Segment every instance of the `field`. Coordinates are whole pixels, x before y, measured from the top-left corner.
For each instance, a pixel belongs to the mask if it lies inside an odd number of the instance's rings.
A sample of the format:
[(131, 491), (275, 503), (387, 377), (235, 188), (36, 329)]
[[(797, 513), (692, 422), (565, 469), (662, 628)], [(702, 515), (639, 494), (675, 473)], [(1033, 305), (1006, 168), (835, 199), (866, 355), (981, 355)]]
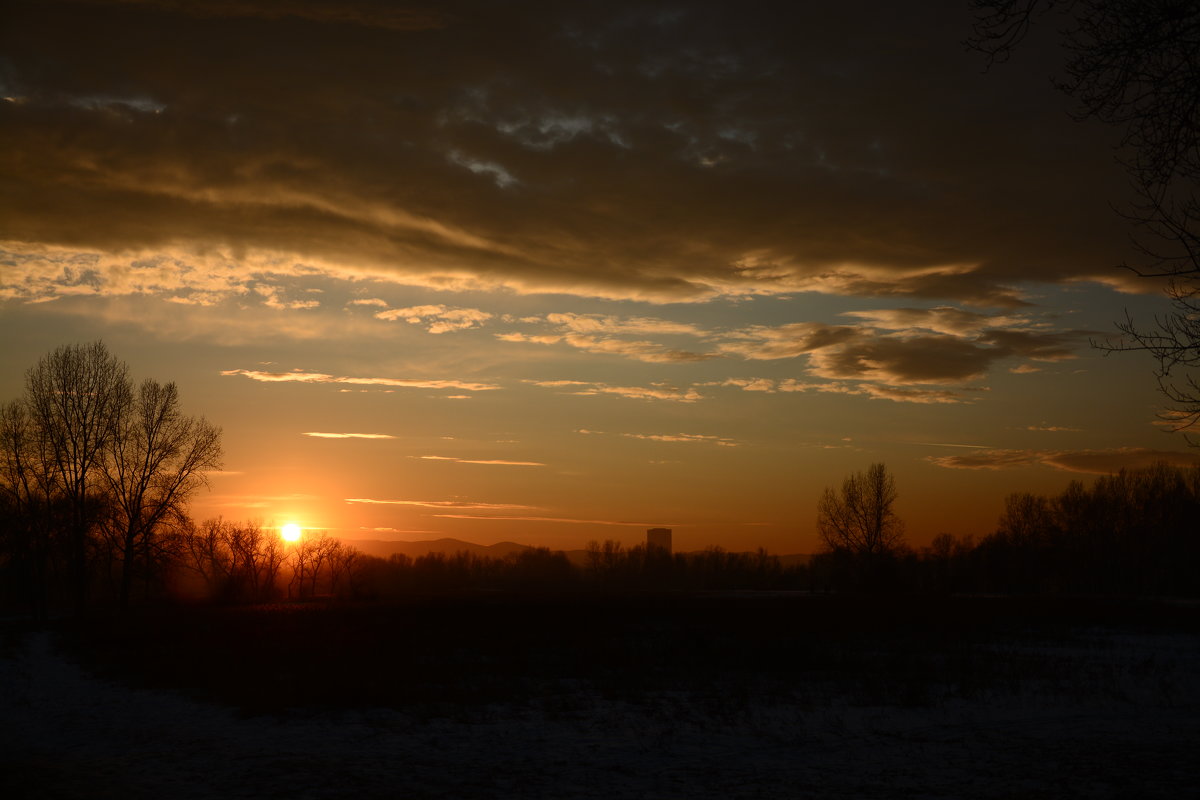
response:
[(11, 621), (4, 627), (0, 793), (7, 797), (695, 797), (1179, 797), (1200, 780), (1200, 608), (1160, 602), (994, 598), (883, 598), (773, 594), (673, 595), (421, 596), (389, 605), (294, 604), (243, 608), (173, 608), (38, 630)]

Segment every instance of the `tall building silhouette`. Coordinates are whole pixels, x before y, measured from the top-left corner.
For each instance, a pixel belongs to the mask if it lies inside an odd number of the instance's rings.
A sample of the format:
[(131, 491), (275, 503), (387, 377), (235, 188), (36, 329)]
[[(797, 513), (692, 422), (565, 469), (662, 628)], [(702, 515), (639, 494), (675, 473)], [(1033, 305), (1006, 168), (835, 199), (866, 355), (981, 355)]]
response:
[(669, 555), (672, 551), (672, 529), (668, 528), (652, 528), (647, 530), (647, 539), (646, 541), (647, 551), (657, 548), (666, 551)]

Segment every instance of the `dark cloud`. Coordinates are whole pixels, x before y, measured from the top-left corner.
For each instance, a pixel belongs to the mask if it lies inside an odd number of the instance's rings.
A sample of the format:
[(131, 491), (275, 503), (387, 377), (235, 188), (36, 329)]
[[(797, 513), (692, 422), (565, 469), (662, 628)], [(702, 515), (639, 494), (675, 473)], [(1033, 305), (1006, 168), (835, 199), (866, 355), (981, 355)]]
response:
[(388, 2), (357, 2), (353, 0), (339, 0), (335, 3), (328, 0), (72, 0), (76, 4), (85, 5), (141, 7), (150, 10), (166, 11), (195, 17), (254, 18), (273, 20), (297, 19), (323, 24), (353, 24), (402, 31), (423, 30), (444, 27), (445, 16), (429, 10), (399, 8)]
[[(945, 307), (927, 310), (903, 309), (850, 313), (895, 331), (884, 334), (870, 327), (830, 326), (817, 323), (800, 323), (775, 327), (757, 326), (735, 334), (718, 349), (750, 359), (777, 359), (808, 355), (810, 373), (821, 378), (868, 380), (885, 384), (931, 383), (959, 383), (983, 377), (995, 362), (1005, 359), (1063, 360), (1075, 357), (1073, 351), (1086, 341), (1086, 332), (1000, 329), (982, 327), (1008, 318), (992, 317)], [(925, 332), (931, 330), (959, 330), (962, 335)]]
[(379, 2), (10, 2), (0, 23), (0, 218), (12, 251), (38, 243), (105, 252), (110, 275), (120, 254), (168, 249), (187, 261), (210, 253), (269, 254), (336, 272), (369, 273), (441, 288), (493, 287), (663, 301), (805, 290), (931, 298), (1014, 308), (1026, 302), (1018, 283), (1096, 275), (1125, 245), (1107, 204), (1120, 184), (1102, 133), (1067, 120), (1035, 47), (1023, 64), (986, 74), (959, 43), (970, 27), (969, 10), (956, 1), (909, 8), (889, 3), (795, 4), (752, 15), (739, 3), (657, 4), (447, 3), (436, 13)]

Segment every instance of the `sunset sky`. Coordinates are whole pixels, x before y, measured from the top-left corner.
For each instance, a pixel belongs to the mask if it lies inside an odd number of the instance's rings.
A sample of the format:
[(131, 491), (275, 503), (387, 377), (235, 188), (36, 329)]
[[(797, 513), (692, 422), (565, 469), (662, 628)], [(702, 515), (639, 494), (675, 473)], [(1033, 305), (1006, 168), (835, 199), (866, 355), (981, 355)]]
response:
[(816, 551), (816, 497), (848, 472), (882, 460), (896, 476), (909, 543), (920, 547), (938, 533), (987, 534), (1010, 491), (1060, 491), (1069, 481), (1162, 458), (1195, 464), (1198, 454), (1160, 424), (1152, 360), (1138, 353), (1105, 356), (1088, 344), (1112, 335), (1127, 312), (1146, 323), (1169, 308), (1159, 286), (1116, 267), (1135, 256), (1117, 209), (1129, 198), (1112, 128), (1071, 119), (1071, 102), (1051, 84), (1062, 60), (1048, 21), (1009, 62), (986, 71), (984, 57), (962, 46), (973, 24), (968, 2), (720, 3), (405, 3), (319, 0), (6, 0), (0, 33), (0, 401), (19, 396), (26, 369), (57, 345), (102, 339), (136, 377), (177, 381), (185, 407), (224, 428), (224, 468), (193, 502), (193, 514), (321, 528), (346, 538), (508, 540), (574, 550), (591, 539), (641, 542), (646, 527), (672, 526), (677, 549), (766, 547), (777, 554)]

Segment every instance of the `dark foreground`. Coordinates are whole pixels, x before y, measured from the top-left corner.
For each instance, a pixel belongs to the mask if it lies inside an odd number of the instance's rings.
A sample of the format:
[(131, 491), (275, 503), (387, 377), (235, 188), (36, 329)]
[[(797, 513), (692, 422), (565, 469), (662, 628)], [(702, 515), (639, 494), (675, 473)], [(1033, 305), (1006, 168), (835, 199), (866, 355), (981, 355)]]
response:
[(1165, 603), (997, 598), (916, 599), (785, 596), (577, 596), (416, 598), (401, 604), (356, 606), (290, 605), (236, 609), (168, 609), (38, 631), (10, 622), (0, 653), (0, 795), (7, 797), (897, 797), (1177, 797), (1190, 793), (1200, 776), (1193, 763), (1200, 741), (1200, 608)]

